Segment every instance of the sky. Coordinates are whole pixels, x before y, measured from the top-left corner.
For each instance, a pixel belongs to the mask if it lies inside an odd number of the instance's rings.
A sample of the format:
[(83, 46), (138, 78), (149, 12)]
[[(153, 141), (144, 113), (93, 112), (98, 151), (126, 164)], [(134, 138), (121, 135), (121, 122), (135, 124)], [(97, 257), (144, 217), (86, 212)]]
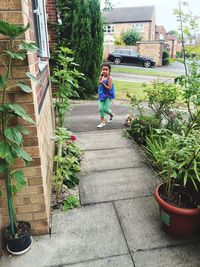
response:
[[(178, 8), (178, 0), (111, 0), (112, 4), (113, 3), (114, 7), (124, 7), (133, 6), (154, 5), (156, 9), (156, 25), (164, 25), (166, 31), (175, 30), (179, 29), (178, 28), (175, 15), (173, 15), (173, 10), (174, 8)], [(188, 12), (189, 10), (195, 15), (199, 15), (200, 11), (200, 0), (189, 0), (187, 1), (189, 6), (187, 8)]]

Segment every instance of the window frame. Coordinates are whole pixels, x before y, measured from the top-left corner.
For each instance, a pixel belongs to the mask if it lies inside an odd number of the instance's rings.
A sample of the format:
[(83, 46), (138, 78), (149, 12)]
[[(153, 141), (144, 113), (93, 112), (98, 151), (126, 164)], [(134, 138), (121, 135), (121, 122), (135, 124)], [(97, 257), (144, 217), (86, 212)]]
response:
[(140, 33), (144, 33), (144, 24), (142, 23), (134, 23), (133, 25), (133, 29), (139, 32)]
[[(104, 25), (104, 33), (106, 33), (113, 34), (115, 31), (115, 25), (111, 24), (108, 24)], [(109, 27), (110, 30), (108, 30)]]
[(42, 58), (50, 58), (49, 48), (48, 37), (47, 23), (46, 10), (46, 5), (45, 0), (41, 1), (42, 0), (32, 0), (33, 12), (34, 26), (35, 28), (36, 42), (39, 49), (38, 52), (38, 56)]

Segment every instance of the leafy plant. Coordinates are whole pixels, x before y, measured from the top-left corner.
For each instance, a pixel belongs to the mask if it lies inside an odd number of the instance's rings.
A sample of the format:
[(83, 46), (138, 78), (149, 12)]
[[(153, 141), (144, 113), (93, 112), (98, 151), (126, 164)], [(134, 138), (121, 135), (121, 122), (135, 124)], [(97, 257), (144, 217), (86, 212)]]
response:
[(126, 30), (128, 31), (122, 33), (122, 38), (123, 42), (127, 45), (135, 45), (137, 42), (142, 40), (142, 36), (141, 35), (137, 30), (131, 29), (130, 30)]
[(169, 65), (169, 55), (168, 51), (164, 50), (162, 56), (162, 65)]
[(79, 206), (80, 202), (79, 204), (79, 201), (76, 196), (72, 195), (66, 199), (63, 204), (63, 211), (68, 211), (66, 210), (72, 209)]
[(139, 145), (145, 145), (146, 143), (146, 138), (150, 133), (151, 130), (159, 127), (159, 121), (155, 116), (147, 115), (137, 115), (131, 122), (130, 130), (130, 134)]
[(198, 132), (193, 132), (193, 134), (187, 136), (174, 134), (170, 132), (161, 133), (159, 130), (156, 134), (155, 130), (147, 139), (147, 151), (153, 160), (153, 164), (160, 172), (164, 185), (165, 194), (167, 197), (167, 201), (172, 202), (180, 206), (191, 206), (196, 207), (200, 205), (200, 197), (198, 193), (200, 186), (200, 140)]
[(61, 47), (59, 51), (57, 53), (57, 63), (55, 68), (53, 71), (53, 75), (52, 82), (56, 84), (58, 87), (55, 93), (56, 99), (56, 101), (55, 106), (58, 117), (58, 127), (63, 127), (66, 116), (69, 112), (71, 107), (70, 102), (70, 98), (74, 97), (78, 97), (78, 94), (76, 90), (79, 88), (78, 81), (79, 79), (83, 79), (83, 74), (77, 71), (76, 67), (79, 65), (73, 62), (74, 58), (72, 57), (73, 53), (70, 49), (65, 47)]
[(183, 75), (176, 78), (175, 82), (182, 86), (183, 90), (183, 99), (187, 107), (187, 109), (189, 116), (187, 128), (187, 135), (193, 128), (197, 127), (200, 128), (199, 122), (200, 110), (200, 64), (197, 59), (198, 58), (194, 58), (189, 60), (188, 69), (187, 75)]
[(145, 91), (147, 95), (148, 102), (148, 106), (151, 108), (155, 115), (157, 119), (161, 120), (160, 121), (161, 123), (162, 118), (167, 118), (170, 112), (170, 110), (173, 106), (177, 100), (181, 92), (179, 88), (175, 85), (157, 81), (149, 85), (148, 84), (145, 90)]
[[(13, 201), (13, 195), (24, 186), (26, 185), (25, 178), (22, 169), (13, 169), (13, 165), (19, 157), (24, 161), (26, 166), (29, 166), (29, 164), (32, 159), (22, 147), (23, 141), (23, 135), (27, 135), (29, 132), (23, 127), (19, 125), (11, 126), (10, 123), (11, 119), (16, 118), (22, 119), (30, 123), (35, 123), (32, 119), (20, 105), (6, 101), (6, 92), (12, 88), (18, 88), (27, 93), (31, 93), (31, 88), (21, 80), (13, 84), (13, 79), (12, 68), (14, 59), (22, 61), (26, 58), (27, 51), (33, 52), (37, 49), (34, 43), (18, 42), (20, 41), (15, 39), (19, 37), (29, 28), (29, 24), (25, 27), (19, 26), (2, 21), (0, 21), (0, 33), (6, 35), (9, 39), (6, 44), (6, 49), (0, 53), (0, 60), (3, 64), (4, 70), (0, 76), (0, 94), (1, 98), (0, 109), (0, 115), (1, 119), (0, 128), (1, 135), (0, 136), (0, 173), (3, 173), (5, 181), (9, 214), (12, 237), (17, 237), (16, 227), (17, 225)], [(32, 74), (26, 73), (27, 77), (28, 77), (35, 81), (38, 81)]]
[(78, 174), (80, 171), (80, 150), (78, 146), (74, 143), (72, 136), (73, 136), (71, 132), (67, 131), (66, 128), (57, 128), (55, 134), (56, 132), (55, 140), (56, 138), (56, 145), (57, 149), (56, 154), (54, 158), (55, 162), (55, 175), (53, 176), (53, 180), (56, 191), (56, 198), (58, 199), (60, 195), (61, 189), (63, 185), (66, 185), (70, 187), (73, 187), (79, 183)]

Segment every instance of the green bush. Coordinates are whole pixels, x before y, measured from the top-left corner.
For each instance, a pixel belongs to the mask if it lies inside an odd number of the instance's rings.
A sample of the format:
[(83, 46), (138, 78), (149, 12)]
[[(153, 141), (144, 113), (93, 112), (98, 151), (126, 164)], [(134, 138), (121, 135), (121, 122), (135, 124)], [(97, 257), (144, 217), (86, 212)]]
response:
[(157, 119), (161, 120), (164, 118), (168, 119), (167, 118), (171, 111), (170, 110), (173, 106), (177, 100), (180, 95), (180, 90), (177, 85), (173, 84), (170, 84), (162, 82), (156, 82), (154, 83), (146, 86), (145, 90), (144, 91), (147, 95), (148, 102), (148, 106), (151, 108), (155, 115)]
[(137, 42), (142, 40), (142, 38), (141, 34), (137, 31), (133, 29), (131, 29), (127, 31), (122, 33), (122, 36), (121, 34), (123, 42), (127, 45), (135, 45)]
[(145, 145), (146, 143), (146, 137), (149, 136), (149, 135), (153, 128), (154, 129), (159, 128), (159, 120), (154, 117), (156, 116), (146, 115), (137, 115), (139, 116), (135, 116), (135, 118), (131, 121), (130, 130), (129, 134), (130, 134), (139, 145)]
[(169, 65), (169, 55), (168, 51), (164, 50), (162, 56), (162, 65)]

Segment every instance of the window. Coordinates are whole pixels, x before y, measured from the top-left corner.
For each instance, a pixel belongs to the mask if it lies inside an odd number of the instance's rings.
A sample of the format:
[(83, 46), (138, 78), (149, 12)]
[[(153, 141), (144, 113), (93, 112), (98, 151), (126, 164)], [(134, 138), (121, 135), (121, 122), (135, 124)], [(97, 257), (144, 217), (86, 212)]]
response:
[(107, 33), (114, 33), (114, 25), (105, 25), (104, 28), (104, 32)]
[(35, 25), (36, 39), (37, 45), (40, 50), (39, 49), (38, 54), (40, 57), (49, 58), (49, 54), (48, 37), (47, 25), (46, 14), (45, 6), (46, 6), (45, 0), (41, 1), (42, 0), (32, 0), (33, 6), (34, 23)]
[(133, 29), (136, 30), (141, 33), (142, 32), (144, 32), (144, 24), (136, 23), (138, 24), (134, 24), (133, 27)]
[(127, 55), (129, 55), (131, 53), (127, 50), (122, 50), (122, 54)]
[(138, 53), (134, 51), (130, 51), (131, 56), (138, 57), (139, 54)]

